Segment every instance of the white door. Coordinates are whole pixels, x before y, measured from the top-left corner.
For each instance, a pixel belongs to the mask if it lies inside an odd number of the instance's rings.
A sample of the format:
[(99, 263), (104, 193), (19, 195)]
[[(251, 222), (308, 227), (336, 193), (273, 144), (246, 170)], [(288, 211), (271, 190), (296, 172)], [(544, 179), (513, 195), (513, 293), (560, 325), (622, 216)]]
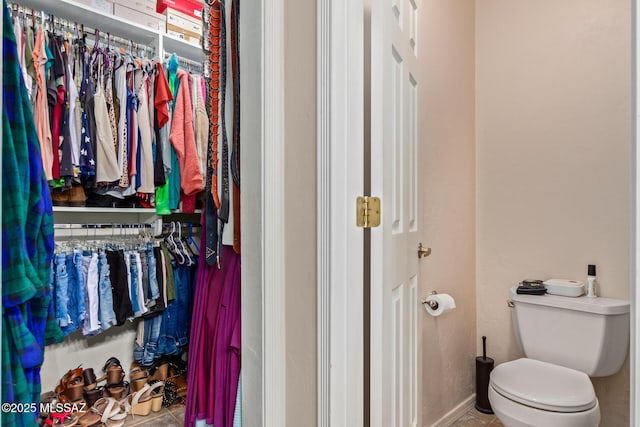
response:
[(422, 80), (418, 51), (418, 35), (422, 10), (422, 0), (372, 0), (371, 49), (371, 194), (381, 198), (382, 225), (372, 230), (371, 267), (371, 425), (382, 427), (421, 426), (420, 372), (421, 354), (419, 318), (421, 307), (418, 249), (419, 241), (419, 180), (417, 164), (420, 137), (418, 133), (420, 116), (419, 86)]

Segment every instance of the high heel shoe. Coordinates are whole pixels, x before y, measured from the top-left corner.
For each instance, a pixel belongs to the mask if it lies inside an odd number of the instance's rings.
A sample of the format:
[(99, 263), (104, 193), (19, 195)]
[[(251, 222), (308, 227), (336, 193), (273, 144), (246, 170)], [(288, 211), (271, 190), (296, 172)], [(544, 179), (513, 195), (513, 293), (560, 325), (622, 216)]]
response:
[(152, 401), (152, 408), (151, 408), (153, 412), (157, 412), (161, 410), (163, 401), (164, 393), (164, 385), (165, 385), (163, 381), (159, 381), (151, 385), (148, 391)]
[(121, 427), (125, 424), (127, 413), (123, 405), (115, 399), (111, 398), (100, 398), (89, 411), (79, 418), (78, 422), (81, 427), (86, 427), (103, 424), (108, 427)]
[(104, 375), (97, 379), (96, 382), (100, 382), (106, 379), (108, 386), (121, 383), (124, 379), (125, 374), (121, 364), (119, 360), (114, 357), (110, 357), (105, 364), (102, 369)]
[(151, 388), (147, 383), (142, 389), (129, 395), (127, 399), (124, 402), (125, 407), (127, 412), (133, 415), (139, 415), (144, 416), (148, 415), (151, 411), (152, 407), (152, 399), (149, 391)]
[(64, 376), (63, 376), (55, 390), (56, 393), (60, 402), (64, 403), (77, 401), (82, 399), (82, 391), (84, 386), (83, 371), (81, 367), (79, 367), (68, 371)]

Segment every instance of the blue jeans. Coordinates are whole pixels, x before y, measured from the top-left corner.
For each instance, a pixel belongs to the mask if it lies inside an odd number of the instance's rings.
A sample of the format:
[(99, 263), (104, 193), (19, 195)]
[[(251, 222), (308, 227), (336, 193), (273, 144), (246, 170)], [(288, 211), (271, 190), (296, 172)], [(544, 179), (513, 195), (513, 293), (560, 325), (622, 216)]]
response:
[(116, 319), (113, 307), (113, 294), (110, 279), (110, 271), (105, 252), (100, 252), (99, 257), (99, 319), (101, 326), (101, 330), (104, 331), (116, 324)]
[(57, 322), (61, 328), (67, 327), (71, 321), (67, 308), (69, 299), (68, 294), (68, 279), (66, 261), (66, 254), (57, 254), (54, 259), (55, 265), (55, 302), (56, 300), (55, 309)]
[(67, 325), (61, 328), (65, 336), (70, 334), (79, 328), (81, 324), (79, 320), (78, 303), (78, 280), (76, 267), (74, 263), (74, 255), (69, 254), (65, 256), (65, 266), (67, 278), (66, 280), (67, 286), (67, 310), (69, 321)]
[(187, 336), (189, 331), (191, 318), (191, 292), (193, 276), (193, 269), (190, 267), (181, 266), (172, 269), (174, 278), (174, 285), (176, 298), (168, 305), (163, 314), (163, 318), (158, 345), (158, 353), (168, 355), (177, 354), (181, 352), (181, 347), (185, 346), (188, 342)]
[(146, 366), (151, 365), (158, 354), (158, 345), (163, 317), (159, 315), (152, 318), (145, 319), (143, 324), (144, 328), (144, 333), (143, 344), (141, 347), (136, 341), (134, 347), (134, 359), (140, 364)]
[(156, 272), (156, 262), (153, 250), (153, 246), (151, 242), (147, 242), (146, 253), (147, 259), (147, 263), (149, 274), (149, 281), (150, 299), (154, 300), (158, 299), (160, 295)]
[(76, 270), (77, 282), (77, 294), (78, 316), (78, 325), (81, 326), (87, 314), (85, 301), (86, 299), (86, 289), (85, 278), (86, 272), (83, 271), (83, 251), (80, 249), (74, 249), (73, 260), (74, 265)]
[(135, 253), (132, 252), (128, 254), (130, 262), (131, 288), (131, 295), (132, 309), (136, 318), (142, 314), (142, 309), (138, 302), (138, 270), (137, 270)]

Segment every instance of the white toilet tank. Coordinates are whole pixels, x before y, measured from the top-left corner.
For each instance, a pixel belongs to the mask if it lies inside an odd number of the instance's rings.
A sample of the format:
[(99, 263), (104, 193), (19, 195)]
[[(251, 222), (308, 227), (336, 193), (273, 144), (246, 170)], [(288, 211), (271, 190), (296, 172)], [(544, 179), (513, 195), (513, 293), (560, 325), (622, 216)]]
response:
[(610, 376), (620, 370), (627, 354), (629, 342), (629, 318), (630, 306), (629, 301), (609, 298), (566, 297), (553, 295), (518, 295), (514, 286), (510, 291), (511, 299), (514, 303), (513, 314), (514, 329), (526, 357), (579, 370), (592, 377)]

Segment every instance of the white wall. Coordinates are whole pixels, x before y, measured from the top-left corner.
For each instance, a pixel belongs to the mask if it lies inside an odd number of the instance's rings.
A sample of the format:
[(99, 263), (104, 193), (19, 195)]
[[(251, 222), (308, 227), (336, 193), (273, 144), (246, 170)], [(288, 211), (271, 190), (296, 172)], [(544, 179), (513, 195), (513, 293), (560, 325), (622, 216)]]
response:
[[(506, 0), (484, 0), (476, 2), (477, 174), (477, 335), (489, 336), (489, 353), (498, 363), (521, 356), (512, 332), (509, 310), (505, 303), (508, 288), (524, 278), (543, 278), (555, 277), (585, 280), (587, 264), (597, 264), (601, 296), (629, 298), (631, 183), (630, 169), (631, 127), (631, 13), (629, 0), (540, 0), (533, 2)], [(628, 366), (614, 376), (594, 381), (602, 412), (602, 426), (629, 426), (629, 373)]]
[(287, 426), (314, 426), (317, 421), (317, 331), (316, 216), (316, 24), (316, 0), (285, 0), (285, 94), (285, 169), (282, 174), (285, 181), (285, 241), (286, 263), (285, 268), (286, 290), (286, 332), (286, 408)]
[(423, 2), (424, 8), (419, 45), (424, 67), (420, 96), (422, 104), (421, 121), (422, 144), (419, 171), (423, 190), (421, 220), (424, 225), (423, 243), (433, 249), (432, 255), (422, 261), (422, 295), (426, 296), (432, 290), (449, 293), (456, 299), (457, 310), (435, 319), (422, 310), (423, 383), (422, 404), (424, 426), (432, 425), (475, 392), (476, 311), (475, 244), (475, 40), (475, 2), (471, 0), (429, 0)]

